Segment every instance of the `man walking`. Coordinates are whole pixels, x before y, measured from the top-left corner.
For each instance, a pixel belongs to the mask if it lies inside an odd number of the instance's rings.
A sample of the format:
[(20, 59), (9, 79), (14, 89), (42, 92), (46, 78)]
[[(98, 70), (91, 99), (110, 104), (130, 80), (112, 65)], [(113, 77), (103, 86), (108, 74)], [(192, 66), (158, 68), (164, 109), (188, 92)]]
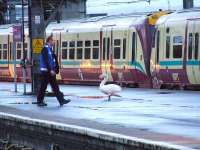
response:
[(40, 63), (41, 79), (41, 83), (37, 96), (37, 105), (40, 106), (47, 106), (47, 105), (44, 101), (45, 92), (48, 84), (49, 82), (53, 90), (60, 105), (61, 106), (70, 102), (70, 100), (65, 100), (64, 97), (63, 93), (59, 90), (59, 87), (56, 80), (56, 73), (58, 69), (58, 65), (57, 67), (56, 62), (57, 59), (54, 54), (52, 48), (54, 43), (53, 38), (52, 34), (51, 36), (48, 37), (45, 45), (41, 52), (40, 57)]

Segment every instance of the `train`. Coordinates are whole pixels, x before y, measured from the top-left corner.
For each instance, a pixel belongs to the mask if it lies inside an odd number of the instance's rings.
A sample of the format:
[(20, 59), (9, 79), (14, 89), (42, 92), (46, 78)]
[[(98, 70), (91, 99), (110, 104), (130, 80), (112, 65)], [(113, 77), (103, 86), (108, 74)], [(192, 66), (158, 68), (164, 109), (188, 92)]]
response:
[[(64, 84), (96, 84), (100, 82), (99, 75), (105, 72), (108, 76), (109, 82), (117, 83), (126, 86), (156, 88), (173, 88), (200, 87), (200, 70), (199, 37), (200, 29), (198, 29), (200, 21), (198, 17), (200, 13), (200, 9), (190, 9), (173, 12), (162, 11), (151, 13), (140, 13), (98, 17), (78, 19), (63, 21), (59, 23), (53, 22), (48, 25), (45, 32), (46, 37), (52, 34), (55, 41), (54, 50), (58, 57), (58, 61), (60, 66), (60, 72), (57, 76), (58, 80)], [(1, 25), (0, 30), (0, 80), (7, 81), (12, 81), (14, 72), (13, 68), (12, 25)], [(25, 54), (22, 53), (22, 43), (16, 43), (17, 51), (17, 77), (19, 81), (22, 80), (22, 68), (19, 61), (26, 55), (27, 60), (31, 60), (31, 56), (28, 33), (27, 27), (25, 33)], [(31, 81), (31, 67), (26, 67), (27, 76), (27, 80)]]

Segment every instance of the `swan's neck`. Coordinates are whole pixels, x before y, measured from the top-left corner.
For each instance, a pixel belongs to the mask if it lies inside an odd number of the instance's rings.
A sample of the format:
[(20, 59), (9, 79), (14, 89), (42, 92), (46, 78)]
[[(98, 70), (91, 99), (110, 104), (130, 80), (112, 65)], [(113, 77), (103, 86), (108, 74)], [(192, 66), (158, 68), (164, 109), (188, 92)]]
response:
[(107, 81), (107, 78), (105, 76), (104, 79), (101, 81), (100, 86), (100, 87), (104, 86)]

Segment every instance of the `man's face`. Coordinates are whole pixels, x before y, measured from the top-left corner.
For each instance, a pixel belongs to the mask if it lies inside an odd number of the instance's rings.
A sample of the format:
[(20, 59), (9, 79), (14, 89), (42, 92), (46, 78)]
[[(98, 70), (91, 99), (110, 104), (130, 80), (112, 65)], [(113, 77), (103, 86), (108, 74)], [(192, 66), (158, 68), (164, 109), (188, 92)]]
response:
[(53, 38), (49, 40), (49, 43), (52, 47), (54, 45), (54, 41)]

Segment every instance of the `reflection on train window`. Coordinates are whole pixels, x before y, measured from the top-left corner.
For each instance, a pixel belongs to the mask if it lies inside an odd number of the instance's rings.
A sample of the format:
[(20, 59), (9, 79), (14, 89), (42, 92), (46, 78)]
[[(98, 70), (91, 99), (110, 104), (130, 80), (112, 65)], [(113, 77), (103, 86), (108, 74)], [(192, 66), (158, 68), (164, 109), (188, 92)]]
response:
[(69, 47), (70, 46), (71, 47), (75, 47), (75, 41), (70, 41)]
[(189, 35), (189, 44), (188, 55), (188, 59), (192, 59), (192, 54), (193, 40), (193, 34), (191, 32)]
[(126, 39), (124, 37), (123, 42), (123, 59), (126, 59)]
[(62, 49), (62, 59), (67, 59), (67, 49)]
[(75, 49), (69, 49), (69, 59), (75, 59)]
[(173, 58), (182, 58), (182, 45), (173, 45)]
[(77, 41), (77, 47), (83, 47), (83, 42), (81, 41)]
[(91, 41), (85, 41), (85, 47), (90, 47), (91, 45)]
[(93, 48), (93, 59), (98, 59), (99, 57), (99, 48)]
[(81, 48), (77, 48), (77, 59), (82, 59), (83, 57), (83, 49)]
[(62, 43), (62, 47), (67, 47), (68, 46), (68, 42), (67, 41), (63, 41)]
[(99, 40), (93, 40), (93, 46), (99, 46)]
[(198, 59), (198, 55), (199, 47), (199, 33), (196, 33), (195, 36), (195, 56), (194, 56), (196, 60)]
[(170, 41), (170, 36), (167, 36), (166, 39), (166, 58), (170, 58), (170, 44), (171, 46)]
[(119, 39), (115, 39), (114, 42), (114, 59), (120, 59), (121, 57), (121, 40)]

